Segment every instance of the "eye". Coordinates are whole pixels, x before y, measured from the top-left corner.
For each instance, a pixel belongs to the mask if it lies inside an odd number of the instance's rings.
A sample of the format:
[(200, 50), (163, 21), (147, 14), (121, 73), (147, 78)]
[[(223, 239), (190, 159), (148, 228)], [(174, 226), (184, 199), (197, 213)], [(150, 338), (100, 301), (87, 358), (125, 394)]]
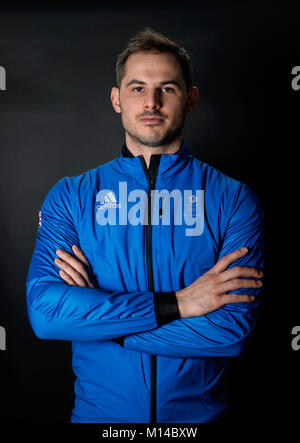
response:
[(140, 92), (144, 89), (141, 87), (136, 87), (132, 89), (134, 90), (132, 91), (136, 92)]
[(162, 89), (164, 92), (171, 93), (175, 92), (174, 88), (169, 87), (165, 87)]

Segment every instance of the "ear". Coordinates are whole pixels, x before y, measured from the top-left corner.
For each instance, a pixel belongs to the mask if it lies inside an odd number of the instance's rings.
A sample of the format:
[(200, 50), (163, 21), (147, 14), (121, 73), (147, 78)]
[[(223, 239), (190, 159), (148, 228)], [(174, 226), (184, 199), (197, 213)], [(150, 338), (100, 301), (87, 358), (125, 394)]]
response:
[(188, 92), (187, 105), (186, 111), (189, 113), (192, 112), (198, 101), (199, 95), (199, 91), (197, 87), (194, 86), (190, 88)]
[(117, 87), (113, 87), (111, 91), (110, 97), (111, 99), (112, 105), (114, 109), (117, 113), (121, 113), (120, 101), (119, 94), (119, 90)]

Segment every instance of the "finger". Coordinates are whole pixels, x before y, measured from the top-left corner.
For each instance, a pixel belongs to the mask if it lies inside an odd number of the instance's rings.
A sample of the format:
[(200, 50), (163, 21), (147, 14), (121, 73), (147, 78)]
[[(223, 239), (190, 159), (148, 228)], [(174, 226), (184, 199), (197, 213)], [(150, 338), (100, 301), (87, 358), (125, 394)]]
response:
[(247, 294), (224, 294), (220, 297), (222, 301), (222, 305), (234, 303), (247, 303), (252, 302), (255, 300), (255, 296)]
[(258, 288), (262, 286), (262, 284), (261, 280), (251, 279), (234, 279), (229, 281), (228, 281), (221, 284), (218, 288), (219, 289), (221, 293), (232, 291), (243, 288)]
[(71, 266), (66, 262), (57, 258), (54, 261), (56, 265), (62, 269), (65, 273), (69, 275), (78, 286), (86, 287), (88, 284), (87, 282), (78, 271)]
[(239, 249), (238, 249), (231, 253), (221, 258), (206, 274), (213, 273), (217, 273), (225, 271), (227, 267), (235, 261), (242, 257), (248, 253), (248, 248), (244, 247)]
[(219, 280), (220, 282), (224, 282), (230, 280), (241, 277), (248, 277), (261, 278), (263, 277), (263, 273), (262, 271), (252, 267), (248, 267), (236, 266), (235, 267), (227, 270), (219, 274)]
[(72, 249), (73, 251), (76, 256), (77, 257), (85, 264), (88, 269), (86, 274), (88, 283), (90, 288), (94, 288), (94, 284), (91, 282), (90, 278), (90, 274), (92, 274), (92, 269), (89, 262), (86, 257), (82, 251), (78, 246), (74, 245), (73, 244)]
[(73, 244), (72, 249), (74, 253), (86, 266), (90, 267), (90, 265), (86, 257), (79, 247)]
[[(72, 255), (65, 251), (57, 248), (56, 252), (59, 257), (82, 276), (88, 284), (89, 287), (94, 287), (92, 283), (91, 283), (87, 272), (84, 265), (78, 260), (79, 259), (72, 256)], [(72, 276), (69, 271), (69, 266), (67, 269), (63, 269), (67, 272)]]
[(69, 285), (76, 286), (77, 286), (77, 285), (71, 277), (66, 273), (62, 270), (61, 271), (60, 269), (59, 274), (65, 282), (69, 284)]

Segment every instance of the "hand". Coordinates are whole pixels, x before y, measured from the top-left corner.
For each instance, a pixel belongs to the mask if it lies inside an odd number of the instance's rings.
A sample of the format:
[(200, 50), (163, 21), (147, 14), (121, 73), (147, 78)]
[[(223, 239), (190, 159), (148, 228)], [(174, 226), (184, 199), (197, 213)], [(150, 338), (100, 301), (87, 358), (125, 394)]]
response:
[[(203, 315), (218, 309), (226, 304), (232, 303), (251, 302), (256, 298), (252, 295), (232, 294), (227, 294), (228, 291), (233, 291), (242, 288), (257, 288), (262, 286), (262, 282), (256, 279), (262, 277), (263, 273), (254, 268), (237, 266), (227, 270), (226, 269), (229, 265), (246, 254), (249, 250), (246, 248), (241, 248), (223, 257), (208, 271), (196, 280), (190, 285), (183, 289), (175, 292), (177, 299), (179, 312), (181, 317), (185, 318)], [(238, 277), (255, 277), (255, 279), (241, 279)]]
[(55, 258), (54, 262), (57, 266), (61, 268), (59, 274), (64, 281), (70, 285), (84, 287), (95, 288), (95, 285), (91, 282), (91, 278), (92, 270), (90, 265), (87, 259), (83, 253), (80, 248), (73, 244), (72, 249), (76, 257), (76, 258), (67, 252), (61, 249), (57, 249), (56, 254), (61, 258)]

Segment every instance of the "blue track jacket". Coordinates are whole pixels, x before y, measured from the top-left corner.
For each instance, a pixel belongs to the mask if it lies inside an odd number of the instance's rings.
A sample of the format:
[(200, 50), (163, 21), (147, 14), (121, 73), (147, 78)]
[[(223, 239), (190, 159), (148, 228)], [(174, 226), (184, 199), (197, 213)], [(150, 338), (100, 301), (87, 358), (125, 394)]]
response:
[[(124, 144), (119, 157), (105, 164), (76, 176), (62, 178), (51, 188), (42, 205), (35, 246), (26, 281), (28, 317), (35, 333), (40, 339), (72, 340), (73, 370), (76, 376), (75, 389), (75, 402), (71, 422), (130, 423), (214, 422), (228, 409), (228, 384), (229, 358), (240, 354), (247, 343), (255, 324), (260, 303), (259, 288), (242, 289), (234, 292), (256, 295), (253, 303), (231, 303), (206, 315), (188, 318), (180, 318), (174, 291), (184, 288), (206, 272), (223, 256), (246, 245), (250, 252), (230, 266), (242, 265), (263, 269), (263, 211), (257, 198), (248, 186), (227, 176), (189, 154), (187, 146), (185, 142), (176, 154), (152, 154), (148, 170), (142, 156), (133, 156)], [(81, 248), (91, 265), (97, 285), (95, 289), (69, 285), (62, 280), (58, 273), (60, 269), (54, 262), (57, 247), (72, 253), (71, 247), (74, 243)]]

